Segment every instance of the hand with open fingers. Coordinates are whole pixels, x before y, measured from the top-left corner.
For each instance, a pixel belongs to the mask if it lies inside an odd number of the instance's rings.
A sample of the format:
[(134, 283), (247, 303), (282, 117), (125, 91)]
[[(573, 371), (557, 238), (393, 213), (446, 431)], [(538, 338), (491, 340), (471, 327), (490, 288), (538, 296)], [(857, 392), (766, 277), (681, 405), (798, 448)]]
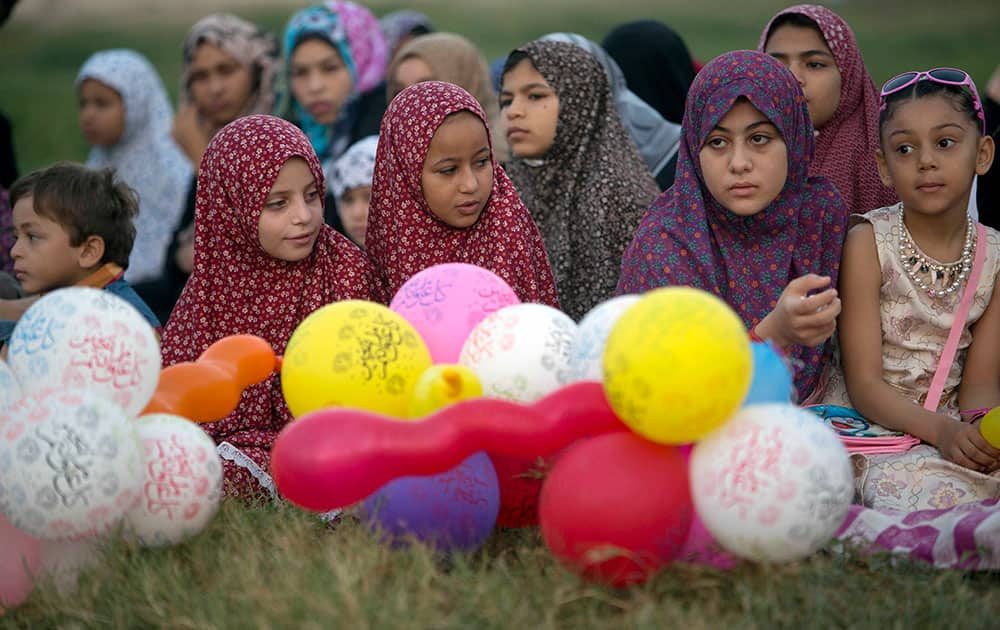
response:
[(791, 281), (782, 293), (772, 314), (776, 319), (774, 327), (777, 336), (789, 344), (796, 344), (808, 347), (818, 346), (831, 337), (836, 327), (836, 319), (841, 309), (841, 303), (836, 289), (830, 286), (830, 277), (808, 274)]
[(984, 437), (977, 426), (952, 420), (944, 422), (936, 445), (943, 457), (949, 461), (970, 469), (987, 474), (997, 470), (1000, 457), (1000, 451), (989, 444)]

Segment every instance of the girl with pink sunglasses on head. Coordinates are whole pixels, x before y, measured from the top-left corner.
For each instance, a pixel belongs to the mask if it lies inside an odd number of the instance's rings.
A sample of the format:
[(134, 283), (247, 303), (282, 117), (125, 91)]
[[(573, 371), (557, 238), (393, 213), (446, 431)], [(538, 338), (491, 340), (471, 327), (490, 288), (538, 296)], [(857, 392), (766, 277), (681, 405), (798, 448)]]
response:
[(928, 71), (903, 73), (884, 84), (880, 99), (878, 168), (882, 181), (897, 192), (900, 203), (855, 216), (843, 249), (839, 290), (843, 308), (838, 321), (840, 359), (827, 368), (821, 402), (855, 407), (881, 434), (914, 436), (920, 443), (906, 452), (854, 455), (859, 497), (865, 506), (910, 512), (1000, 497), (1000, 450), (984, 439), (975, 421), (1000, 401), (1000, 299), (992, 299), (1000, 265), (1000, 233), (976, 223), (967, 211), (974, 176), (987, 172), (994, 157), (994, 140), (983, 132), (982, 107), (973, 82), (963, 70), (940, 68)]

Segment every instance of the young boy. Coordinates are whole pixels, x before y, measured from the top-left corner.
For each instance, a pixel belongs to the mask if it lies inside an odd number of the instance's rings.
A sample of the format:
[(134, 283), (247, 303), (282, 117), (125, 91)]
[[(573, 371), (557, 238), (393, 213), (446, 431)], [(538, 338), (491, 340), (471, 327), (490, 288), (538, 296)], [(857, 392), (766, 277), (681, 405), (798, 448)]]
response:
[(10, 252), (14, 263), (14, 274), (27, 298), (16, 300), (0, 300), (0, 344), (8, 340), (18, 319), (41, 294), (64, 287), (79, 286), (104, 289), (126, 300), (160, 333), (160, 324), (153, 313), (123, 278), (136, 234), (133, 219), (138, 213), (139, 204), (135, 192), (121, 181), (116, 181), (113, 169), (93, 170), (77, 163), (61, 162), (25, 176), (15, 182), (10, 191), (16, 241)]

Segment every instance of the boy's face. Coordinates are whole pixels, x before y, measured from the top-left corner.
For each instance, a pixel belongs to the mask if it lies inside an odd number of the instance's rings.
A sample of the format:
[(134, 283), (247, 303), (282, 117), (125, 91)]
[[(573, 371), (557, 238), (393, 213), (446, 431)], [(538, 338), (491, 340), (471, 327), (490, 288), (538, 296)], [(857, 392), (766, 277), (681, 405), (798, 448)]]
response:
[(35, 212), (32, 195), (19, 198), (13, 209), (13, 213), (16, 241), (10, 252), (14, 262), (14, 274), (26, 294), (35, 294), (75, 285), (89, 275), (91, 270), (82, 265), (84, 245), (72, 246), (67, 232), (60, 224)]

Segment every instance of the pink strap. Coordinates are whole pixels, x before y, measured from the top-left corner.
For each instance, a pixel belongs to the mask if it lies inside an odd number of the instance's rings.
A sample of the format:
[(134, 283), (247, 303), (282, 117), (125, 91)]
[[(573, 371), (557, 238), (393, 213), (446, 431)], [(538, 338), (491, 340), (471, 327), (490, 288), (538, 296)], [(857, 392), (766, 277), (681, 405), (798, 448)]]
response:
[(982, 224), (976, 223), (977, 236), (974, 260), (960, 304), (955, 313), (954, 321), (933, 378), (923, 408), (936, 413), (942, 395), (945, 382), (952, 366), (967, 316), (976, 292), (979, 278), (981, 274), (987, 248), (986, 241), (986, 231)]

